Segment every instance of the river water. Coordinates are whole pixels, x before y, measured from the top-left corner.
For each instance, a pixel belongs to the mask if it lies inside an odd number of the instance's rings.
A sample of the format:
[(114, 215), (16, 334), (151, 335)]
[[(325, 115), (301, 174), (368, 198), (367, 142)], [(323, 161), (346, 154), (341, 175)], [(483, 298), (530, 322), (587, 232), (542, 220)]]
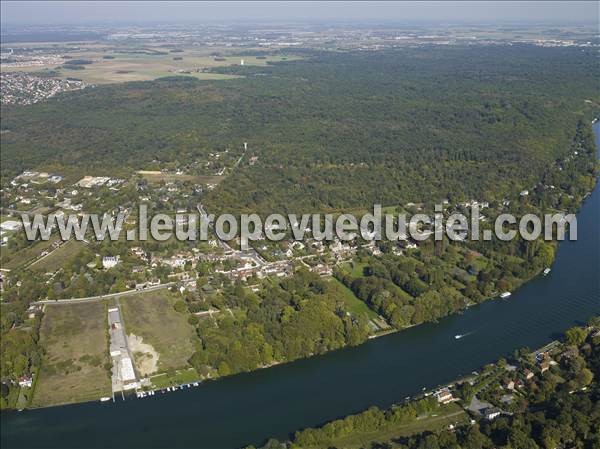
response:
[[(237, 448), (249, 443), (260, 444), (270, 437), (286, 438), (294, 430), (319, 424), (376, 405), (384, 407), (420, 392), (423, 387), (430, 388), (449, 382), (521, 347), (535, 348), (543, 345), (574, 325), (583, 323), (594, 314), (600, 313), (600, 190), (597, 186), (578, 214), (578, 240), (561, 242), (551, 274), (528, 283), (506, 300), (496, 300), (468, 309), (464, 314), (448, 317), (435, 324), (426, 324), (370, 341), (358, 347), (344, 349), (308, 359), (206, 383), (199, 387), (144, 399), (133, 399), (115, 403), (91, 403), (20, 412), (3, 413), (1, 419), (1, 447), (98, 447)], [(596, 143), (600, 149), (600, 123), (595, 123)], [(455, 334), (467, 334), (457, 341)]]

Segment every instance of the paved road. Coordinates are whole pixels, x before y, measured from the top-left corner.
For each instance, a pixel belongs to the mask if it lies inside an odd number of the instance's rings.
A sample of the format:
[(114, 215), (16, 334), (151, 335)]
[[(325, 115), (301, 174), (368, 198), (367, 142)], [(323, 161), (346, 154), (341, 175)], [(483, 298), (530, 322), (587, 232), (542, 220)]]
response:
[(136, 378), (136, 382), (140, 380), (141, 376), (139, 371), (135, 364), (135, 360), (129, 344), (127, 331), (125, 326), (124, 317), (121, 307), (120, 301), (116, 298), (116, 304), (119, 311), (120, 320), (121, 324), (121, 330), (124, 336), (125, 343), (128, 356), (131, 360), (134, 371)]
[(130, 290), (122, 292), (103, 295), (90, 297), (80, 298), (76, 298), (53, 300), (43, 300), (32, 303), (34, 304), (68, 304), (86, 302), (90, 302), (105, 299), (123, 297), (121, 296), (130, 295), (141, 294), (146, 292), (159, 290), (169, 288), (177, 283), (171, 282), (170, 283), (160, 284), (162, 285), (153, 286), (140, 290)]

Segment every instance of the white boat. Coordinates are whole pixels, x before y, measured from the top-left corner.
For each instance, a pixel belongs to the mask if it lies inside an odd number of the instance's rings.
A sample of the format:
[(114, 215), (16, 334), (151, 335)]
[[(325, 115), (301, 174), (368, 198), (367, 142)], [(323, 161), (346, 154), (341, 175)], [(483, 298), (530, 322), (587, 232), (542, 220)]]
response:
[(504, 292), (500, 294), (500, 298), (504, 299), (509, 297), (511, 296), (511, 292)]
[(457, 339), (461, 339), (463, 336), (464, 335), (458, 334), (453, 338)]
[(100, 400), (101, 402), (105, 402), (110, 400), (112, 398), (108, 397), (101, 397)]
[(546, 276), (550, 273), (551, 269), (550, 268), (546, 268), (543, 272), (543, 275)]

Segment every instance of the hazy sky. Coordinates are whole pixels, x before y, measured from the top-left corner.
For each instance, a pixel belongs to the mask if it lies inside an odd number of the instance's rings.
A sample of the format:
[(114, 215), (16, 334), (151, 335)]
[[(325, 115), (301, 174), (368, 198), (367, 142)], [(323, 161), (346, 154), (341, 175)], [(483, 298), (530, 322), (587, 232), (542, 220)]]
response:
[(163, 2), (133, 1), (114, 2), (86, 1), (13, 1), (1, 0), (1, 17), (3, 25), (32, 24), (108, 24), (145, 23), (196, 23), (220, 21), (278, 21), (355, 20), (413, 22), (540, 22), (564, 24), (579, 23), (599, 23), (599, 7), (597, 1), (562, 2), (558, 1), (487, 1), (373, 2), (281, 2), (272, 1), (256, 2), (251, 1), (229, 2)]

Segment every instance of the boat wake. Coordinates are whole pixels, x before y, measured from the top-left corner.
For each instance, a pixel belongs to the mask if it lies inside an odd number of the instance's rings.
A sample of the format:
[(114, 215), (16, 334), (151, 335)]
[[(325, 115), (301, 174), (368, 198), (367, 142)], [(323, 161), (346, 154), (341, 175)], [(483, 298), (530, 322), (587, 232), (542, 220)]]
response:
[(457, 340), (463, 338), (472, 334), (474, 333), (472, 332), (468, 332), (470, 333), (463, 334), (459, 334), (455, 335), (454, 339), (455, 338)]

